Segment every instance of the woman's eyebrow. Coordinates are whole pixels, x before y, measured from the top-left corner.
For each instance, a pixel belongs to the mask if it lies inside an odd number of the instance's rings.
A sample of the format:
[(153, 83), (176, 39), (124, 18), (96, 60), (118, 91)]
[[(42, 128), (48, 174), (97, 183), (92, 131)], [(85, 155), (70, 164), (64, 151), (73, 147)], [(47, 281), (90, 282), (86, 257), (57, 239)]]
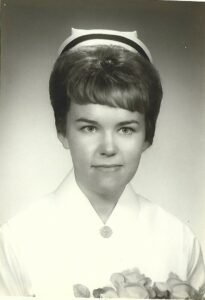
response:
[(75, 120), (77, 122), (81, 122), (94, 124), (98, 124), (98, 122), (96, 121), (84, 118), (80, 118)]
[(139, 121), (135, 120), (126, 120), (128, 121), (123, 121), (118, 123), (119, 126), (130, 125), (131, 124), (135, 124), (139, 125), (141, 123)]

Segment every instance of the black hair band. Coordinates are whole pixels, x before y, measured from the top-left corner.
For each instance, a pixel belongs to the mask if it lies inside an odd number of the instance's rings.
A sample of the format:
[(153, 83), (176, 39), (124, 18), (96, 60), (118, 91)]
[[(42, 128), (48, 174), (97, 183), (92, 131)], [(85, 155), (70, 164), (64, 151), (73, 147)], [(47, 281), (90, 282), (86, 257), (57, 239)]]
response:
[(67, 44), (61, 52), (61, 54), (72, 48), (78, 44), (87, 40), (100, 39), (111, 40), (120, 42), (128, 45), (135, 49), (140, 55), (150, 62), (150, 60), (148, 56), (144, 50), (142, 49), (140, 45), (139, 45), (135, 42), (125, 37), (117, 35), (103, 34), (90, 34), (86, 35), (78, 37), (70, 42), (71, 43)]

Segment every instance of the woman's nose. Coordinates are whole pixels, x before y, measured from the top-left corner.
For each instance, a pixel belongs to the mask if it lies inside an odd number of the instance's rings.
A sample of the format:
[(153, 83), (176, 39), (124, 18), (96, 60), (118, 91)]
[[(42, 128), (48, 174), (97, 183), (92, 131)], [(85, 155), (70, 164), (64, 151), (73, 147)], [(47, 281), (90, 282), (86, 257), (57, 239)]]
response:
[(112, 133), (106, 133), (102, 138), (100, 148), (100, 154), (106, 156), (112, 156), (116, 154), (117, 152), (117, 147), (116, 143), (115, 138)]

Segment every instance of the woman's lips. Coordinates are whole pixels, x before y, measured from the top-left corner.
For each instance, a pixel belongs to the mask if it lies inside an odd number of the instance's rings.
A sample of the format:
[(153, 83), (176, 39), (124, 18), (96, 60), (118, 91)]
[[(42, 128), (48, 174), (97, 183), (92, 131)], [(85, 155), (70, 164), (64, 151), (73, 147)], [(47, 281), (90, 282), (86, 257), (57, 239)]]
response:
[(123, 166), (119, 164), (109, 164), (111, 165), (105, 164), (101, 164), (103, 165), (94, 165), (93, 167), (98, 170), (101, 171), (106, 172), (110, 172), (117, 171)]

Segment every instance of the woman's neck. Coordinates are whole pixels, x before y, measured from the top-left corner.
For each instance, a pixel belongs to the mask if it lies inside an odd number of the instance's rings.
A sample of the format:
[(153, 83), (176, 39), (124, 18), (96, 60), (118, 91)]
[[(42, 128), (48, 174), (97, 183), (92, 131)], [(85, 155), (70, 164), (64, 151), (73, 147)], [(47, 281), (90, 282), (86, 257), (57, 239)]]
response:
[(98, 193), (92, 190), (84, 188), (84, 186), (78, 183), (78, 185), (83, 193), (85, 194), (94, 209), (103, 223), (106, 223), (109, 218), (111, 215), (124, 189), (124, 188), (120, 190), (116, 191), (109, 192), (103, 193)]

